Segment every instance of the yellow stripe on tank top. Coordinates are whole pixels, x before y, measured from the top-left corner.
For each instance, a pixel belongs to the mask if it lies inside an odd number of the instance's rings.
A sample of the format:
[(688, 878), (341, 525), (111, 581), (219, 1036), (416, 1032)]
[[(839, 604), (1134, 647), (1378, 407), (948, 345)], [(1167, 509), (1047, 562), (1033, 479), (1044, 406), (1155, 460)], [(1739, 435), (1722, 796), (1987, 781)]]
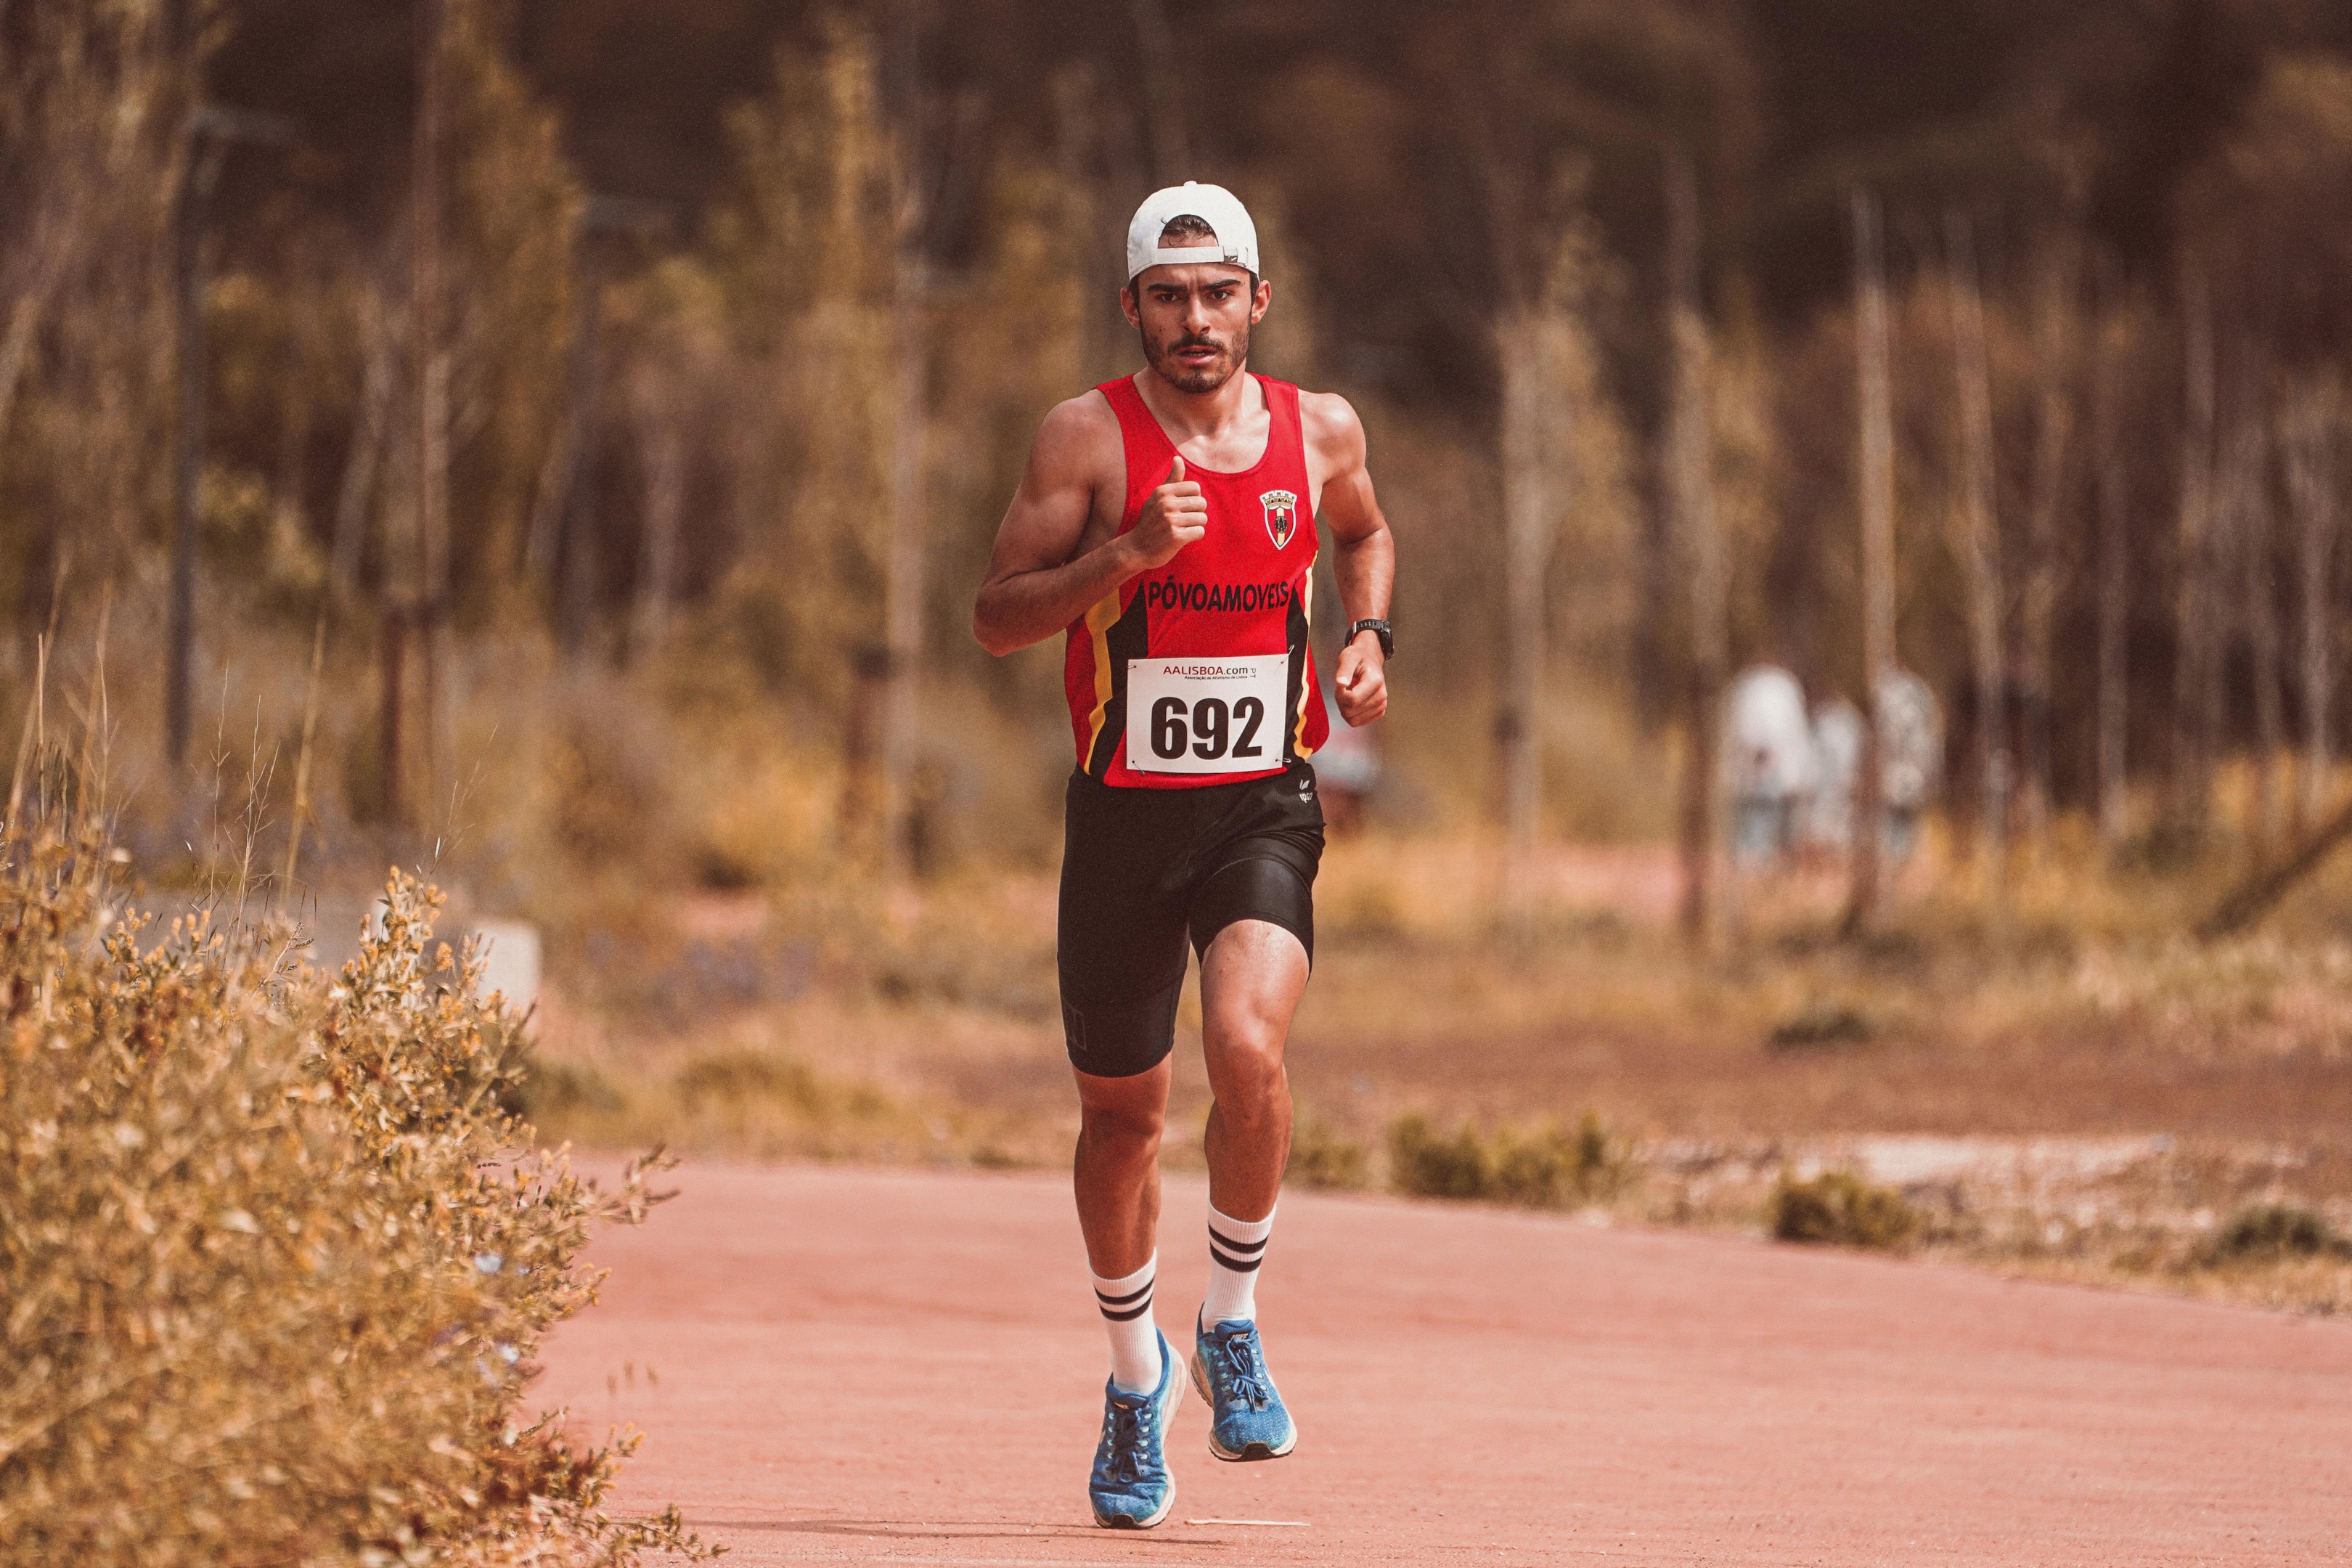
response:
[[(1304, 734), (1307, 726), (1309, 702), (1321, 700), (1316, 683), (1311, 678), (1311, 659), (1302, 668), (1301, 691), (1297, 713), (1294, 719), (1294, 745), (1297, 754), (1303, 759), (1312, 755), (1315, 749), (1305, 742)], [(1305, 612), (1311, 642), (1313, 584), (1312, 569), (1303, 574)]]
[(1085, 620), (1092, 637), (1095, 687), (1097, 700), (1090, 717), (1087, 746), (1078, 763), (1082, 771), (1088, 768), (1106, 720), (1108, 706), (1113, 695), (1114, 685), (1107, 633), (1122, 614), (1119, 590), (1116, 587), (1089, 608)]

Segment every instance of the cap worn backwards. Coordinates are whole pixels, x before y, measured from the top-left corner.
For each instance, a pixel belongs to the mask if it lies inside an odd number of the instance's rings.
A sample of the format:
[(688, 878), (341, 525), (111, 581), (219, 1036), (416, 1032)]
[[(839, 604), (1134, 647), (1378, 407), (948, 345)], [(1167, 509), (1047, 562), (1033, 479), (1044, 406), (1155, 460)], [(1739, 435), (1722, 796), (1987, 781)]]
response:
[[(1182, 185), (1160, 189), (1146, 199), (1131, 219), (1127, 237), (1127, 274), (1130, 282), (1146, 268), (1159, 265), (1189, 265), (1213, 261), (1241, 267), (1262, 277), (1255, 224), (1244, 205), (1231, 192), (1219, 185), (1187, 182)], [(1214, 245), (1161, 247), (1160, 238), (1171, 220), (1190, 216), (1206, 223), (1216, 236)]]

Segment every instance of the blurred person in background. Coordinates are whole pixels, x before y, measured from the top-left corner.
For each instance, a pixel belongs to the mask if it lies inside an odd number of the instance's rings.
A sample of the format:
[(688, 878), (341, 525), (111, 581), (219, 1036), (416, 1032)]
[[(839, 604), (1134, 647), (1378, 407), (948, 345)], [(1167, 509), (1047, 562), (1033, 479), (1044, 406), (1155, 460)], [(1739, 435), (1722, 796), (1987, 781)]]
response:
[(1839, 689), (1814, 705), (1811, 725), (1816, 770), (1815, 783), (1805, 814), (1803, 840), (1810, 848), (1842, 855), (1852, 846), (1862, 758), (1866, 741), (1864, 719), (1860, 710)]
[(1875, 693), (1876, 714), (1884, 756), (1882, 775), (1886, 818), (1886, 850), (1892, 863), (1900, 866), (1916, 847), (1921, 820), (1941, 785), (1945, 739), (1940, 707), (1927, 682), (1913, 672), (1900, 668), (1891, 670), (1880, 683)]
[(1365, 432), (1349, 403), (1247, 372), (1250, 332), (1271, 304), (1251, 216), (1227, 190), (1192, 183), (1148, 197), (1129, 226), (1123, 311), (1139, 335), (1148, 367), (1057, 405), (1041, 425), (974, 606), (974, 635), (999, 656), (1066, 632), (1066, 682), (1077, 762), (1067, 793), (1057, 952), (1066, 1038), (1082, 1108), (1075, 1194), (1112, 1362), (1088, 1497), (1099, 1525), (1147, 1529), (1166, 1518), (1174, 1495), (1164, 1448), (1186, 1374), (1153, 1315), (1160, 1171), (1175, 1018), (1190, 947), (1200, 953), (1203, 1053), (1214, 1100), (1208, 1122), (1210, 1288), (1192, 1324), (1191, 1378), (1212, 1410), (1211, 1452), (1231, 1461), (1286, 1456), (1298, 1435), (1264, 1361), (1255, 1300), (1292, 1129), (1284, 1048), (1312, 963), (1312, 899), (1325, 829), (1311, 757), (1330, 729), (1308, 645), (1318, 518), (1330, 527), (1348, 629), (1335, 672), (1335, 705), (1348, 726), (1368, 725), (1384, 713), (1393, 546), (1367, 472)]
[(1745, 670), (1734, 679), (1726, 696), (1724, 764), (1728, 773), (1733, 808), (1732, 853), (1735, 860), (1752, 867), (1776, 863), (1794, 847), (1800, 810), (1812, 793), (1815, 769), (1811, 726), (1803, 690), (1794, 675), (1776, 665), (1759, 664)]
[[(1926, 683), (1911, 672), (1897, 668), (1879, 684), (1877, 700), (1883, 755), (1880, 777), (1885, 820), (1883, 850), (1891, 865), (1902, 865), (1916, 847), (1921, 818), (1939, 789), (1943, 743), (1940, 710)], [(1857, 794), (1866, 738), (1862, 713), (1842, 692), (1834, 692), (1814, 708), (1811, 726), (1814, 779), (1804, 814), (1806, 845), (1822, 851), (1844, 854), (1853, 845), (1858, 809)]]

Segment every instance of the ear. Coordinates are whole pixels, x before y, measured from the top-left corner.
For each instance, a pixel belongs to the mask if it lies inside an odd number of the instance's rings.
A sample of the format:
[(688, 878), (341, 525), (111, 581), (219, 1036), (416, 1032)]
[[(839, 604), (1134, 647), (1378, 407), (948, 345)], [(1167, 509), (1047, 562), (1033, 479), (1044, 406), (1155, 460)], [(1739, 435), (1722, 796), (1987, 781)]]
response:
[(1259, 323), (1265, 316), (1271, 302), (1272, 295), (1271, 282), (1262, 278), (1258, 281), (1253, 299), (1249, 320), (1253, 325)]
[(1119, 289), (1119, 300), (1124, 317), (1130, 326), (1140, 329), (1139, 300), (1135, 286), (1131, 282)]

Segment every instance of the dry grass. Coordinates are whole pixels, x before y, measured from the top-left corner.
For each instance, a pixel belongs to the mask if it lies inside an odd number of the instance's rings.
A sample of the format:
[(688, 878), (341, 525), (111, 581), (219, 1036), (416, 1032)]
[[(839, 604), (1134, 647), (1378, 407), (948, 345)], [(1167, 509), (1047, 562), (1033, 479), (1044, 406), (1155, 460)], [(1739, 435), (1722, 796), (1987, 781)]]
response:
[(579, 1257), (598, 1222), (638, 1220), (654, 1200), (636, 1164), (618, 1194), (599, 1194), (500, 1108), (526, 1079), (524, 1047), (496, 999), (480, 996), (470, 955), (427, 952), (435, 895), (395, 875), (378, 933), (338, 976), (291, 962), (282, 931), (218, 929), (202, 916), (143, 933), (112, 879), (121, 856), (96, 836), (40, 833), (7, 841), (0, 868), (0, 1273), (8, 1284), (0, 1400), (0, 1554), (14, 1562), (167, 1564), (620, 1562), (648, 1547), (697, 1550), (676, 1519), (615, 1520), (603, 1501), (628, 1441), (585, 1450), (523, 1410), (534, 1349), (544, 1330), (592, 1300), (598, 1276)]
[[(2335, 922), (2352, 897), (2342, 873), (2305, 893), (2263, 933), (2210, 948), (2174, 935), (2228, 870), (2162, 879), (2057, 861), (2022, 878), (2006, 930), (1993, 931), (1939, 843), (1913, 869), (1890, 929), (1864, 943), (1836, 942), (1834, 879), (1805, 876), (1743, 890), (1744, 931), (1709, 955), (1690, 955), (1670, 935), (1671, 859), (1657, 849), (1557, 850), (1513, 871), (1535, 894), (1518, 917), (1500, 917), (1507, 867), (1478, 839), (1374, 837), (1334, 845), (1319, 889), (1318, 973), (1294, 1030), (1290, 1075), (1302, 1106), (1292, 1180), (1587, 1205), (1632, 1222), (1766, 1229), (1779, 1185), (1843, 1169), (1897, 1194), (1919, 1216), (1913, 1248), (1994, 1265), (2331, 1310), (2352, 1300), (2352, 1268), (2325, 1251), (2274, 1262), (2209, 1256), (2204, 1244), (2240, 1208), (2273, 1201), (2352, 1221), (2352, 946)], [(667, 1136), (714, 1152), (1059, 1165), (1076, 1125), (1054, 1000), (1051, 878), (974, 873), (888, 898), (850, 879), (804, 876), (785, 894), (697, 895), (603, 955), (549, 1010), (550, 1055), (602, 1083), (601, 1100), (536, 1112), (567, 1135), (603, 1144)], [(677, 1085), (698, 1061), (744, 1054), (790, 1060), (791, 1087), (689, 1108)], [(1622, 1153), (1623, 1177), (1598, 1192), (1556, 1178), (1588, 1111)], [(1209, 1098), (1198, 1059), (1196, 1000), (1181, 1013), (1172, 1125), (1196, 1127)], [(1926, 1175), (1862, 1157), (1904, 1139), (1950, 1141), (1954, 1160)], [(1415, 1115), (1423, 1131), (1402, 1159), (1394, 1129)], [(1171, 1163), (1198, 1163), (1191, 1140), (1171, 1138)]]

